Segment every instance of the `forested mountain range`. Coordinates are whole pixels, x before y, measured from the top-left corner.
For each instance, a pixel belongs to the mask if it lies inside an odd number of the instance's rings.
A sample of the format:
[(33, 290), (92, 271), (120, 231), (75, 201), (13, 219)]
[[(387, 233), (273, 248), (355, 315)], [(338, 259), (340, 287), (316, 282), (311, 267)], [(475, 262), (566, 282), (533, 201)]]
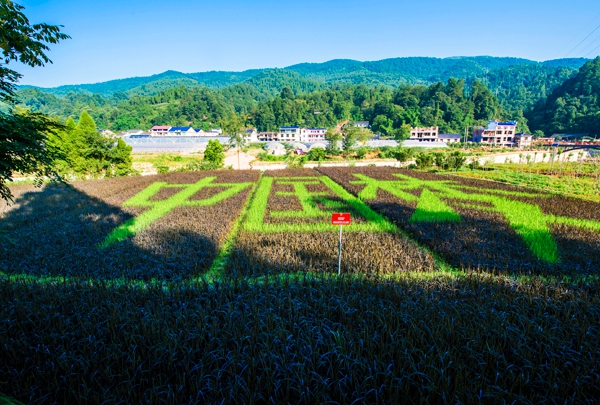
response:
[(572, 133), (589, 133), (593, 135), (600, 135), (600, 57), (585, 64), (575, 76), (567, 80), (559, 86), (545, 99), (540, 100), (534, 108), (527, 115), (534, 126), (545, 132)]
[(443, 132), (463, 132), (467, 126), (483, 124), (488, 118), (518, 120), (521, 130), (552, 130), (550, 126), (541, 126), (539, 119), (529, 128), (528, 121), (535, 106), (543, 102), (555, 90), (575, 76), (584, 59), (565, 59), (540, 63), (516, 58), (473, 57), (469, 58), (402, 58), (373, 62), (339, 60), (318, 64), (302, 64), (283, 69), (268, 69), (240, 72), (214, 72), (187, 74), (172, 71), (147, 78), (134, 78), (73, 88), (66, 86), (54, 89), (22, 88), (18, 94), (23, 106), (58, 117), (78, 116), (86, 109), (101, 127), (116, 130), (139, 128), (146, 129), (153, 125), (187, 125), (207, 129), (218, 125), (219, 120), (234, 111), (243, 115), (247, 123), (261, 130), (273, 130), (282, 125), (334, 126), (341, 120), (370, 120), (378, 131), (391, 136), (404, 122), (413, 125), (438, 125)]
[[(97, 93), (109, 98), (116, 92), (123, 92), (132, 95), (151, 95), (166, 89), (183, 85), (188, 86), (202, 86), (217, 89), (245, 82), (251, 82), (270, 71), (298, 72), (299, 77), (323, 84), (340, 83), (375, 85), (395, 87), (401, 84), (429, 84), (441, 81), (446, 82), (450, 77), (461, 78), (471, 81), (476, 79), (485, 80), (490, 73), (497, 70), (514, 66), (578, 69), (585, 63), (586, 59), (561, 59), (539, 62), (517, 58), (478, 56), (472, 57), (434, 58), (430, 57), (415, 57), (395, 58), (369, 62), (363, 62), (351, 60), (334, 60), (322, 63), (302, 63), (282, 69), (258, 69), (235, 72), (218, 71), (195, 73), (185, 73), (170, 71), (147, 77), (136, 77), (91, 84), (69, 85), (42, 89), (48, 93), (62, 96), (72, 92), (82, 92)], [(21, 86), (25, 88), (32, 86)]]

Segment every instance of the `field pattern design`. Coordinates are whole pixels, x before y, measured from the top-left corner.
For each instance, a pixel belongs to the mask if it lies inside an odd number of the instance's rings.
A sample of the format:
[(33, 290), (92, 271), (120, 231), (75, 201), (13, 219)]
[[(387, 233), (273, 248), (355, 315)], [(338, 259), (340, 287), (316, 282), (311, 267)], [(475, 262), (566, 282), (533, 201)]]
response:
[(251, 186), (259, 179), (261, 173), (248, 171), (201, 171), (98, 181), (75, 182), (72, 187), (49, 184), (38, 190), (29, 186), (15, 187), (16, 204), (0, 216), (0, 228), (5, 231), (5, 243), (0, 243), (0, 275), (40, 278), (60, 277), (117, 282), (182, 280), (203, 276), (211, 267), (229, 233), (248, 199)]
[[(304, 232), (308, 231), (327, 232), (333, 229), (329, 220), (332, 213), (349, 211), (354, 212), (355, 219), (358, 215), (363, 218), (363, 222), (354, 221), (351, 225), (344, 228), (348, 232), (364, 231), (371, 232), (393, 232), (395, 227), (361, 201), (325, 176), (313, 177), (263, 177), (260, 182), (253, 202), (250, 208), (250, 215), (244, 226), (244, 230), (259, 232)], [(293, 191), (275, 191), (276, 196), (295, 198), (299, 201), (301, 208), (296, 210), (268, 210), (269, 197), (272, 193), (274, 185), (292, 186)], [(264, 220), (268, 214), (271, 218), (317, 220), (312, 222), (288, 222), (270, 223)], [(327, 191), (309, 191), (307, 186), (320, 186), (326, 186)]]
[[(328, 177), (306, 168), (261, 174), (249, 171), (192, 172), (74, 183), (72, 187), (49, 184), (38, 190), (29, 185), (14, 187), (17, 206), (0, 206), (0, 392), (27, 404), (243, 404), (411, 404), (597, 404), (600, 395), (600, 315), (600, 242), (597, 225), (600, 221), (600, 205), (506, 186), (420, 172), (371, 168), (328, 168)], [(351, 211), (354, 225), (344, 232), (343, 276), (337, 277), (337, 227), (329, 224), (331, 211)], [(466, 271), (450, 270), (428, 250), (415, 243), (407, 234)], [(526, 276), (486, 270), (498, 268), (524, 270)], [(570, 271), (595, 274), (589, 277), (561, 277)], [(531, 274), (555, 269), (560, 277)], [(511, 217), (511, 209), (524, 210), (522, 216)], [(544, 248), (541, 258), (535, 255), (536, 244)]]
[[(558, 247), (551, 234), (549, 225), (555, 223), (564, 224), (600, 232), (600, 222), (596, 221), (549, 215), (545, 215), (537, 205), (514, 200), (510, 197), (549, 198), (551, 195), (462, 186), (458, 181), (446, 180), (424, 180), (402, 174), (396, 173), (392, 175), (400, 179), (396, 181), (379, 180), (360, 174), (353, 175), (360, 180), (349, 182), (366, 186), (357, 196), (362, 200), (373, 200), (377, 198), (377, 190), (382, 189), (403, 200), (417, 202), (416, 210), (410, 218), (411, 222), (445, 221), (454, 222), (460, 221), (461, 217), (441, 198), (459, 201), (459, 205), (468, 208), (500, 213), (523, 240), (534, 255), (543, 261), (550, 263), (555, 263), (559, 261)], [(405, 192), (409, 190), (422, 190), (419, 197)]]
[(432, 271), (436, 266), (433, 257), (398, 231), (397, 227), (329, 178), (309, 169), (264, 174), (260, 180), (239, 237), (232, 251), (226, 273), (248, 276), (253, 275), (306, 272), (337, 272), (337, 245), (339, 228), (331, 224), (331, 213), (336, 212), (351, 212), (352, 224), (344, 227), (344, 239), (343, 260), (344, 272), (375, 274), (417, 270)]
[[(210, 206), (218, 203), (239, 193), (253, 184), (252, 182), (232, 183), (213, 183), (218, 178), (215, 176), (204, 178), (193, 184), (171, 184), (164, 182), (158, 182), (154, 183), (147, 188), (124, 203), (123, 207), (152, 207), (140, 215), (131, 219), (117, 228), (106, 238), (100, 247), (107, 247), (114, 243), (120, 242), (129, 237), (146, 228), (153, 222), (163, 217), (171, 212), (178, 207), (199, 207)], [(225, 188), (225, 190), (207, 198), (196, 200), (189, 199), (205, 187), (218, 187)], [(182, 190), (176, 194), (164, 200), (152, 201), (150, 199), (165, 188), (181, 188)]]
[[(560, 271), (567, 268), (571, 272), (596, 273), (598, 268), (600, 220), (592, 215), (571, 209), (573, 205), (555, 195), (486, 182), (464, 181), (456, 177), (385, 168), (320, 168), (320, 172), (330, 176), (372, 207), (408, 231), (420, 242), (443, 254), (455, 266), (506, 269), (513, 271)], [(573, 248), (575, 238), (585, 240), (574, 253)], [(597, 212), (600, 206), (596, 204), (592, 209)]]

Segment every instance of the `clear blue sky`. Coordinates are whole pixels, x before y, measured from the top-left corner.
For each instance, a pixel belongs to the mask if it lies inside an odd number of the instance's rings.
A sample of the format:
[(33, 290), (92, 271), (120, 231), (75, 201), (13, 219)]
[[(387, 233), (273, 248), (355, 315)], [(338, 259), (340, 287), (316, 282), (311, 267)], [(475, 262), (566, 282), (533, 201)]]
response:
[[(217, 70), (239, 71), (252, 68), (283, 67), (302, 62), (322, 62), (333, 59), (344, 58), (364, 61), (407, 56), (429, 56), (438, 57), (483, 55), (520, 57), (536, 60), (546, 60), (564, 57), (600, 23), (600, 2), (596, 0), (514, 0), (494, 1), (478, 0), (375, 0), (369, 1), (347, 0), (211, 0), (15, 0), (26, 7), (25, 12), (31, 21), (65, 25), (63, 31), (73, 38), (53, 47), (49, 55), (55, 64), (33, 69), (10, 64), (25, 76), (20, 83), (48, 87), (66, 84), (90, 83), (135, 76), (145, 76), (171, 70), (194, 72)], [(568, 56), (581, 58), (600, 44), (600, 28)], [(587, 57), (600, 55), (598, 48)]]

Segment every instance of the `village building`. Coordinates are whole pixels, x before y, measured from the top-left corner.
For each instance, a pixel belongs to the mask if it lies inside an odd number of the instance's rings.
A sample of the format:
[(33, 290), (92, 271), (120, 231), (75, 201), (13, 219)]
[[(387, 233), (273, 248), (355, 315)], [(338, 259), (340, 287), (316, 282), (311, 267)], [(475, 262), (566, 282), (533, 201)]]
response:
[(173, 127), (169, 126), (160, 126), (156, 125), (158, 126), (154, 126), (150, 129), (149, 134), (152, 136), (167, 136), (169, 132), (169, 130)]
[(326, 128), (301, 128), (300, 133), (299, 142), (306, 142), (310, 143), (315, 142), (321, 142), (325, 140)]
[(250, 128), (245, 130), (244, 135), (244, 141), (247, 143), (251, 143), (258, 142), (259, 140), (257, 131), (254, 129)]
[(280, 141), (289, 142), (296, 142), (300, 140), (300, 127), (298, 126), (285, 126), (280, 128), (279, 135), (279, 139)]
[(410, 140), (422, 142), (437, 142), (438, 138), (438, 129), (437, 125), (432, 127), (428, 127), (424, 128), (419, 127), (413, 128), (411, 130)]
[(439, 134), (437, 138), (438, 143), (439, 142), (450, 143), (457, 143), (461, 141), (462, 136), (459, 134)]
[(515, 135), (514, 140), (514, 145), (519, 148), (524, 148), (531, 147), (533, 140), (533, 135), (523, 133), (519, 133)]
[(510, 147), (514, 145), (514, 138), (516, 134), (517, 121), (501, 122), (495, 120), (489, 122), (487, 128), (475, 129), (473, 137), (473, 142), (484, 145), (503, 146)]
[(168, 132), (169, 137), (170, 136), (192, 136), (197, 135), (197, 132), (191, 127), (188, 126), (184, 127), (171, 127)]
[(258, 133), (258, 138), (259, 142), (268, 142), (279, 141), (279, 133), (275, 132), (262, 132)]

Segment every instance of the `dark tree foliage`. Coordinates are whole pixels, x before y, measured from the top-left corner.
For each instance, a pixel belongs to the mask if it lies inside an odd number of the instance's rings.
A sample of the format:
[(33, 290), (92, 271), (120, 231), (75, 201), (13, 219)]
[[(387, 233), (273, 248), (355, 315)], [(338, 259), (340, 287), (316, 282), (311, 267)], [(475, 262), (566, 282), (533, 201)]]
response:
[(59, 177), (54, 170), (54, 161), (62, 157), (60, 150), (53, 147), (47, 143), (48, 132), (62, 130), (62, 125), (42, 114), (25, 111), (17, 111), (9, 113), (0, 113), (0, 198), (11, 201), (12, 195), (7, 185), (11, 181), (15, 172), (32, 174), (36, 179), (36, 185), (41, 185), (43, 177), (48, 177), (59, 181)]
[(533, 129), (542, 131), (547, 134), (571, 132), (576, 133), (589, 133), (593, 135), (600, 135), (600, 56), (594, 60), (586, 63), (575, 76), (565, 82), (551, 93), (546, 100), (539, 102), (527, 116)]
[(0, 5), (0, 47), (2, 51), (2, 60), (0, 64), (0, 100), (9, 106), (0, 115), (0, 198), (10, 200), (12, 196), (6, 184), (12, 181), (14, 173), (33, 174), (39, 186), (43, 176), (58, 178), (53, 168), (53, 163), (57, 155), (47, 143), (48, 134), (55, 131), (61, 126), (41, 113), (15, 111), (12, 107), (15, 101), (15, 86), (21, 75), (6, 66), (11, 62), (19, 62), (32, 67), (43, 66), (51, 61), (44, 52), (49, 51), (49, 44), (55, 44), (70, 37), (60, 32), (60, 27), (46, 24), (31, 24), (23, 12), (23, 7), (8, 0), (1, 0)]

